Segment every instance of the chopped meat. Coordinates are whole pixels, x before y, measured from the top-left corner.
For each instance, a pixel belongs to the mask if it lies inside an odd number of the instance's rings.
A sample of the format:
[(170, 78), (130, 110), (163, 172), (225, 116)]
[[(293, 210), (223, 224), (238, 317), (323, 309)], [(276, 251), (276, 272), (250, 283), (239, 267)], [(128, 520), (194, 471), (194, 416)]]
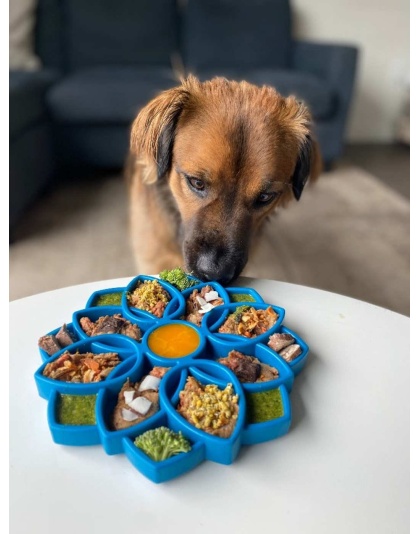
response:
[(279, 354), (284, 359), (289, 363), (296, 359), (302, 352), (302, 351), (301, 347), (297, 344), (292, 344), (294, 345), (290, 345), (282, 350)]
[(206, 285), (199, 291), (196, 289), (194, 289), (188, 298), (186, 302), (186, 315), (185, 319), (190, 322), (197, 325), (197, 326), (201, 326), (203, 316), (202, 309), (202, 305), (197, 297), (203, 299), (208, 302), (214, 307), (224, 304), (224, 300), (220, 297), (218, 295), (217, 298), (207, 301), (206, 297), (209, 293), (213, 292), (217, 293), (210, 285)]
[(171, 367), (164, 367), (156, 366), (150, 371), (149, 375), (159, 378), (162, 378), (170, 368)]
[(231, 369), (242, 383), (253, 383), (273, 380), (279, 376), (277, 369), (261, 362), (257, 358), (247, 355), (235, 350), (231, 350), (226, 358), (220, 358), (218, 362)]
[(99, 318), (97, 321), (93, 322), (87, 317), (82, 317), (80, 320), (80, 325), (88, 336), (94, 336), (104, 334), (122, 334), (138, 341), (141, 339), (141, 332), (138, 326), (132, 323), (121, 316), (121, 314), (116, 314), (112, 316), (105, 315)]
[(63, 325), (59, 331), (56, 335), (57, 340), (61, 346), (63, 348), (69, 345), (70, 345), (76, 341), (75, 337), (68, 329), (65, 323)]
[(62, 347), (54, 335), (46, 335), (39, 338), (38, 342), (38, 346), (43, 350), (49, 355), (51, 356), (55, 354), (56, 352), (60, 351)]
[(219, 333), (234, 334), (241, 335), (248, 338), (252, 338), (262, 334), (269, 330), (276, 322), (278, 318), (278, 315), (270, 305), (266, 310), (262, 309), (258, 310), (249, 306), (239, 306), (234, 313), (230, 314), (218, 331)]
[(274, 351), (279, 352), (284, 348), (294, 343), (295, 339), (289, 334), (284, 333), (280, 334), (281, 333), (275, 333), (269, 337), (268, 346), (274, 350)]
[[(141, 392), (138, 391), (139, 386), (147, 375), (145, 375), (139, 382), (131, 383), (128, 378), (119, 393), (117, 405), (113, 411), (110, 424), (112, 429), (117, 430), (128, 428), (145, 420), (155, 414), (160, 409), (159, 400), (159, 393), (156, 391), (148, 389)], [(145, 414), (141, 414), (135, 411), (126, 401), (125, 392), (133, 392), (133, 400), (139, 397), (143, 397), (150, 401), (151, 403), (150, 407)], [(149, 374), (161, 379), (170, 368), (158, 367), (154, 367)], [(126, 410), (134, 414), (130, 421), (126, 420), (123, 415)]]

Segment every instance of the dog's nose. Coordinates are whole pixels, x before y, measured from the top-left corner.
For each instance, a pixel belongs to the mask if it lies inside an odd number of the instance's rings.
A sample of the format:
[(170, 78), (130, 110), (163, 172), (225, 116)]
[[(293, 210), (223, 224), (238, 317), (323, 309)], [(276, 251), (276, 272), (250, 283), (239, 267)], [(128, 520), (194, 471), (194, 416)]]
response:
[(236, 270), (235, 266), (228, 264), (221, 259), (217, 261), (212, 254), (202, 254), (198, 259), (194, 272), (198, 278), (204, 281), (217, 281), (223, 284), (226, 284), (230, 282), (235, 278)]

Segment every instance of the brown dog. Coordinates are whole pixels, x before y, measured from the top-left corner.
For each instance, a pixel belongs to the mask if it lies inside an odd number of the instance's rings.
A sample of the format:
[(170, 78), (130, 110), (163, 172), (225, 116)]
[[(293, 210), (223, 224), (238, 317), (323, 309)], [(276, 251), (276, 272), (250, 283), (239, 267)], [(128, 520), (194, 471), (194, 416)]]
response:
[(182, 266), (203, 280), (218, 280), (226, 284), (238, 276), (247, 262), (251, 242), (261, 224), (278, 205), (286, 205), (293, 197), (299, 199), (308, 177), (315, 178), (321, 170), (319, 154), (310, 130), (311, 118), (307, 108), (293, 97), (284, 98), (271, 87), (258, 87), (245, 82), (232, 82), (220, 77), (203, 83), (190, 76), (178, 87), (163, 92), (142, 109), (134, 122), (131, 134), (130, 193), (130, 214), (132, 238), (139, 271), (143, 273), (157, 274), (163, 269)]

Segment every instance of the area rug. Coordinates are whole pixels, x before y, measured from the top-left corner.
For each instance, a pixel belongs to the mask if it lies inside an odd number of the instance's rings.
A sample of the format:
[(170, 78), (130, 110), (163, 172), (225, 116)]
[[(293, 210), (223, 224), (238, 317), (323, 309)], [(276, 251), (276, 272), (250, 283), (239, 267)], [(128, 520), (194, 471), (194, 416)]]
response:
[[(325, 174), (312, 186), (305, 190), (301, 200), (278, 212), (265, 227), (264, 236), (257, 248), (243, 275), (278, 280), (319, 288), (359, 299), (408, 315), (409, 309), (409, 202), (373, 176), (357, 168), (347, 167)], [(81, 283), (137, 275), (138, 271), (134, 263), (127, 234), (127, 201), (125, 185), (121, 176), (111, 176), (102, 179), (64, 185), (41, 200), (28, 214), (18, 229), (14, 243), (10, 247), (10, 300), (49, 290)]]

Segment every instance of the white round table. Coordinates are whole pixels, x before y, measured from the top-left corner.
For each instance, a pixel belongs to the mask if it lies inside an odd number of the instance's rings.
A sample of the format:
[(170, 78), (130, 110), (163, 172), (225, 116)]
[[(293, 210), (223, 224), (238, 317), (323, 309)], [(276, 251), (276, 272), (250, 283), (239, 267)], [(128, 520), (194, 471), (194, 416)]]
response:
[(288, 434), (275, 440), (243, 449), (233, 464), (228, 466), (205, 462), (183, 476), (162, 484), (154, 484), (136, 470), (124, 455), (108, 456), (101, 446), (73, 447), (57, 445), (52, 440), (46, 418), (47, 402), (38, 396), (33, 374), (41, 364), (36, 341), (40, 336), (71, 319), (72, 312), (83, 308), (92, 291), (125, 286), (130, 279), (107, 280), (40, 294), (10, 303), (10, 530), (13, 534), (30, 533), (153, 533), (277, 532), (306, 534), (409, 533), (409, 318), (360, 301), (319, 290), (280, 282), (242, 278), (236, 285), (253, 287), (269, 302), (286, 308), (284, 324), (300, 335), (310, 346), (309, 362), (296, 380), (291, 394), (292, 424)]

